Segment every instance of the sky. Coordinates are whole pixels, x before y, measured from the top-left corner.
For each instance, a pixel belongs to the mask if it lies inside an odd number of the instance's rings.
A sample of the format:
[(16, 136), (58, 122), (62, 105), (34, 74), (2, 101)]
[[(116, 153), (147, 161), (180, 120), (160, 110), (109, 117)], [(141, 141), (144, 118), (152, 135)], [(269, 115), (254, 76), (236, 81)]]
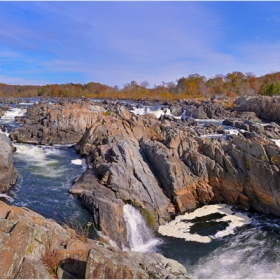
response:
[(69, 2), (24, 2), (0, 2), (0, 83), (26, 85), (34, 85), (99, 82), (106, 85), (122, 87), (133, 80), (140, 83), (147, 80), (151, 87), (167, 82), (176, 82), (180, 78), (197, 73), (209, 79), (217, 74), (226, 74), (234, 71), (251, 72), (257, 76), (280, 71), (280, 2), (214, 2), (188, 1), (170, 2), (166, 1), (142, 2), (83, 2), (79, 1)]

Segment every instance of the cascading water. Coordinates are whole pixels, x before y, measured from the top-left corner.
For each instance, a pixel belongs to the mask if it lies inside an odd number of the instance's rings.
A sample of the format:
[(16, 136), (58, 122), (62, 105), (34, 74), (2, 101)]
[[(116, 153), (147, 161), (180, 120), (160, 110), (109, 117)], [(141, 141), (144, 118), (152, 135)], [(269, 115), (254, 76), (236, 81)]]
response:
[(147, 226), (141, 214), (137, 209), (130, 205), (126, 204), (123, 209), (123, 216), (126, 223), (127, 234), (127, 238), (130, 246), (131, 251), (145, 252), (154, 251), (156, 245), (160, 244), (161, 240), (154, 237), (153, 233), (151, 231)]

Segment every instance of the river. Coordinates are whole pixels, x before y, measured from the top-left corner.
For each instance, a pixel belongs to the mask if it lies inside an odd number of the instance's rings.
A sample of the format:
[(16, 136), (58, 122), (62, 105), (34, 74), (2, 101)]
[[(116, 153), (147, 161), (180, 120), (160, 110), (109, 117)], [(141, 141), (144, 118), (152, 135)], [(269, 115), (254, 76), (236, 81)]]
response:
[[(234, 208), (230, 210), (237, 216), (241, 215), (248, 222), (235, 228), (228, 235), (218, 234), (225, 230), (231, 223), (230, 218), (214, 211), (214, 216), (207, 212), (204, 216), (197, 218), (182, 219), (190, 235), (202, 237), (195, 240), (165, 236), (160, 234), (150, 237), (153, 241), (151, 246), (144, 250), (160, 252), (166, 257), (177, 260), (187, 268), (189, 274), (194, 278), (237, 278), (241, 279), (248, 278), (280, 278), (280, 219), (273, 217), (269, 217), (257, 213), (242, 211)], [(91, 215), (81, 205), (78, 197), (68, 193), (69, 188), (77, 177), (86, 169), (86, 165), (76, 153), (73, 146), (37, 146), (25, 144), (15, 144), (17, 150), (14, 155), (14, 164), (19, 174), (17, 184), (9, 189), (6, 195), (2, 195), (0, 199), (12, 205), (28, 207), (44, 216), (55, 220), (61, 223), (76, 222), (82, 224), (92, 221)], [(7, 128), (6, 135), (19, 125), (14, 120), (14, 116), (25, 114), (27, 106), (32, 103), (25, 103), (18, 106), (10, 105), (9, 111), (0, 120), (0, 125), (4, 124)], [(92, 232), (92, 237), (97, 236)]]

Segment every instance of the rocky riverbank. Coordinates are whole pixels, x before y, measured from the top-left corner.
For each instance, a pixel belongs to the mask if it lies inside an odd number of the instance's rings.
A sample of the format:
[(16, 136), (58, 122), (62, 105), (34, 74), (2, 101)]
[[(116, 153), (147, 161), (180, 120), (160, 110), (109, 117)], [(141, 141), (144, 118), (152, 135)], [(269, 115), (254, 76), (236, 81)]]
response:
[(90, 279), (129, 279), (136, 278), (140, 279), (155, 278), (168, 278), (172, 279), (179, 278), (189, 278), (186, 269), (180, 264), (173, 260), (164, 258), (162, 255), (155, 253), (149, 253), (144, 255), (140, 253), (127, 251), (122, 251), (107, 244), (101, 241), (87, 239), (85, 235), (77, 235), (74, 230), (66, 226), (62, 226), (51, 220), (46, 219), (40, 215), (24, 207), (20, 208), (14, 206), (10, 206), (0, 201), (0, 279), (9, 279), (13, 278), (20, 279), (52, 279), (56, 278), (65, 279), (83, 278)]

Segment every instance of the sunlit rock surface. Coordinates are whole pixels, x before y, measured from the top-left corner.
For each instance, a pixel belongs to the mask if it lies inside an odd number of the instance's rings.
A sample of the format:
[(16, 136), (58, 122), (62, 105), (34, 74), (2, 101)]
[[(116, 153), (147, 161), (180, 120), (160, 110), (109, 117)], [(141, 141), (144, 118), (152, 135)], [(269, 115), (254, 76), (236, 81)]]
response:
[(58, 224), (52, 220), (49, 220), (34, 212), (24, 207), (22, 208), (8, 205), (0, 201), (0, 279), (22, 278), (29, 279), (48, 279), (57, 278), (56, 274), (61, 278), (113, 279), (150, 278), (189, 278), (185, 268), (175, 260), (168, 259), (157, 253), (149, 253), (144, 255), (138, 252), (122, 251), (103, 242), (79, 237), (73, 229)]

